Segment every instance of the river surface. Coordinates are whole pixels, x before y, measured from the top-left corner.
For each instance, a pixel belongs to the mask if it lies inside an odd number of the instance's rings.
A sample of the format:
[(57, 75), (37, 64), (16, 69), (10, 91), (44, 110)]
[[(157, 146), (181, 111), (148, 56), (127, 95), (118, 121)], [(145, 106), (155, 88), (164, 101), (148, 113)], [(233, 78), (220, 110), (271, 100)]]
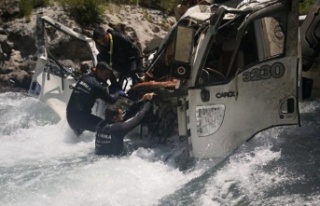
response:
[[(272, 128), (260, 133), (244, 144), (222, 161), (212, 160), (195, 161), (186, 156), (183, 143), (176, 142), (171, 145), (157, 148), (144, 148), (134, 141), (126, 138), (126, 144), (131, 151), (128, 156), (120, 158), (101, 157), (94, 154), (94, 133), (86, 132), (79, 138), (73, 134), (65, 120), (59, 120), (50, 109), (37, 100), (27, 96), (21, 92), (0, 93), (0, 206), (25, 206), (29, 205), (38, 206), (89, 206), (142, 206), (161, 205), (165, 206), (178, 205), (210, 206), (251, 205), (298, 205), (320, 205), (320, 100), (314, 100), (303, 103), (300, 107), (301, 113), (301, 127), (291, 126)], [(131, 134), (133, 139), (135, 135)]]

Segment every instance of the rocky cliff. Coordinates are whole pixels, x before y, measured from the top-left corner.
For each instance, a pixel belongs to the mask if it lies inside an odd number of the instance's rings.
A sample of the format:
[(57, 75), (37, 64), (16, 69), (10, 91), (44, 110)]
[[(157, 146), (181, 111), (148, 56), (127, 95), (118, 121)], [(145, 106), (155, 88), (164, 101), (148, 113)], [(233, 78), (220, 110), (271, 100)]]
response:
[[(0, 92), (11, 90), (28, 90), (36, 60), (36, 56), (37, 52), (35, 35), (36, 15), (41, 12), (45, 15), (77, 31), (81, 31), (88, 36), (92, 35), (93, 28), (80, 28), (59, 5), (54, 5), (44, 8), (40, 8), (32, 11), (32, 15), (27, 18), (19, 18), (19, 0), (8, 2), (0, 8), (0, 13), (2, 21), (0, 28)], [(111, 4), (103, 17), (104, 22), (100, 26), (107, 28), (111, 28), (122, 31), (128, 35), (130, 39), (136, 43), (140, 47), (142, 51), (146, 51), (146, 46), (154, 37), (164, 37), (167, 31), (176, 21), (173, 17), (163, 15), (160, 11), (152, 10), (137, 6), (121, 5), (115, 5)]]

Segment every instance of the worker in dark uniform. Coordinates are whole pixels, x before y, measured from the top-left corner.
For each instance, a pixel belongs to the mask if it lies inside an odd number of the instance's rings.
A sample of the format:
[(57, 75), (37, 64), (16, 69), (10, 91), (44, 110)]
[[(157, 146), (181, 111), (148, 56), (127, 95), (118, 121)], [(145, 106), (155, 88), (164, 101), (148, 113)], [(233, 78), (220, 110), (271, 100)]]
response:
[(106, 109), (106, 120), (99, 124), (95, 142), (95, 150), (96, 154), (102, 155), (117, 156), (125, 154), (124, 147), (123, 139), (125, 135), (141, 123), (150, 109), (151, 104), (148, 100), (152, 99), (155, 93), (148, 93), (143, 96), (141, 100), (131, 106), (123, 117), (123, 111), (120, 109)]
[(119, 95), (123, 95), (125, 93), (122, 91), (118, 91), (111, 96), (108, 91), (106, 86), (106, 82), (109, 78), (112, 72), (111, 67), (107, 63), (103, 62), (99, 62), (96, 66), (94, 71), (81, 77), (74, 88), (68, 103), (67, 108), (67, 120), (70, 126), (75, 132), (78, 136), (85, 130), (95, 132), (97, 126), (103, 119), (90, 113), (97, 99), (101, 99), (110, 104), (114, 104), (118, 99)]
[[(98, 27), (100, 28), (95, 29), (93, 34), (93, 38), (96, 44), (99, 53), (97, 56), (97, 61), (104, 61), (108, 63), (111, 67), (125, 77), (131, 77), (133, 84), (140, 82), (143, 77), (142, 60), (142, 55), (140, 49), (135, 45), (122, 33), (111, 30), (105, 31), (102, 27)], [(116, 83), (114, 77), (111, 77), (111, 86)]]

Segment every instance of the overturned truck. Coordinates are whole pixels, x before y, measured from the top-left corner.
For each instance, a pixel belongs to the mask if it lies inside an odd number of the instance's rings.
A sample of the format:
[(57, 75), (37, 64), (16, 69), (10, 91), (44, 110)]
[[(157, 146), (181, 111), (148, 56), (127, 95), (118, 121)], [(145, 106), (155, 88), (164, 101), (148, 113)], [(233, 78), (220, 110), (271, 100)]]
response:
[[(317, 21), (312, 18), (303, 22), (304, 31), (299, 35), (300, 27), (298, 15), (298, 0), (262, 0), (260, 1), (247, 1), (234, 8), (216, 4), (210, 5), (200, 5), (190, 8), (170, 30), (158, 48), (146, 72), (146, 82), (130, 86), (127, 79), (120, 79), (130, 98), (119, 102), (123, 104), (139, 99), (144, 92), (155, 92), (158, 96), (153, 102), (153, 116), (141, 126), (148, 126), (149, 138), (157, 138), (157, 142), (165, 142), (165, 138), (176, 133), (182, 138), (188, 139), (190, 156), (197, 158), (221, 158), (229, 154), (241, 144), (261, 131), (274, 126), (299, 124), (299, 102), (317, 93), (317, 87), (313, 87), (310, 72), (320, 74), (312, 65), (318, 50), (311, 47), (319, 44), (315, 36)], [(95, 66), (97, 53), (93, 40), (47, 17), (43, 16), (39, 18), (40, 33), (44, 38), (38, 41), (39, 58), (29, 93), (47, 104), (63, 118), (68, 100), (76, 80), (91, 66)], [(61, 52), (55, 50), (54, 43), (69, 43), (74, 41), (80, 43), (87, 53), (81, 53), (77, 61), (78, 65), (66, 65), (69, 52), (79, 52), (79, 50)], [(102, 102), (97, 102), (95, 113), (101, 115), (105, 106)], [(309, 40), (301, 41), (311, 36), (314, 41), (311, 45)], [(300, 50), (309, 44), (307, 53)], [(312, 12), (318, 12), (317, 7), (317, 1)], [(300, 56), (309, 57), (305, 62)], [(59, 38), (60, 32), (67, 37)], [(51, 32), (54, 27), (58, 32)]]

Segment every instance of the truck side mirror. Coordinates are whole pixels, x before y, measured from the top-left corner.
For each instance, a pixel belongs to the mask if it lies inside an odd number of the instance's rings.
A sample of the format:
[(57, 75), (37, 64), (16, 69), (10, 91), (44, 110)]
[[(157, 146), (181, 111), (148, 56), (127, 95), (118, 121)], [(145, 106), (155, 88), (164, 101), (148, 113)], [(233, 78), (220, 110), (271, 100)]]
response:
[(175, 77), (179, 79), (188, 79), (190, 75), (191, 67), (191, 61), (193, 48), (194, 34), (194, 29), (192, 28), (187, 27), (183, 26), (178, 26), (177, 29), (175, 42), (174, 49), (174, 59), (171, 70), (171, 76)]

